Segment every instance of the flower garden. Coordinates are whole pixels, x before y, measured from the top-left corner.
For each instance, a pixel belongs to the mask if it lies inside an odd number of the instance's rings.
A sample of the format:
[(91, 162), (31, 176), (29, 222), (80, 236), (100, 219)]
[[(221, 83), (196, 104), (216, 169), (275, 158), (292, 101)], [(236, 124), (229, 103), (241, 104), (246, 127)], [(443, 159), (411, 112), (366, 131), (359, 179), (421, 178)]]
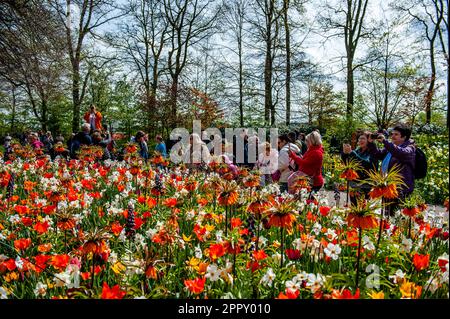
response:
[[(132, 152), (121, 162), (97, 162), (95, 148), (85, 148), (79, 160), (56, 160), (52, 162), (24, 150), (17, 150), (18, 158), (0, 167), (0, 298), (54, 299), (77, 298), (199, 298), (362, 299), (448, 298), (448, 165), (447, 170), (447, 188), (446, 212), (429, 208), (420, 196), (405, 203), (396, 217), (382, 217), (382, 200), (396, 195), (395, 175), (386, 181), (387, 188), (374, 184), (370, 201), (349, 207), (339, 207), (322, 193), (308, 200), (308, 185), (299, 183), (296, 195), (280, 195), (277, 184), (259, 187), (259, 173), (242, 169), (236, 177), (224, 165), (214, 164), (203, 170), (189, 171), (186, 167), (169, 165), (156, 156), (147, 166)], [(350, 176), (343, 167), (339, 176)], [(440, 186), (431, 180), (429, 187)], [(156, 167), (169, 166), (160, 171)]]

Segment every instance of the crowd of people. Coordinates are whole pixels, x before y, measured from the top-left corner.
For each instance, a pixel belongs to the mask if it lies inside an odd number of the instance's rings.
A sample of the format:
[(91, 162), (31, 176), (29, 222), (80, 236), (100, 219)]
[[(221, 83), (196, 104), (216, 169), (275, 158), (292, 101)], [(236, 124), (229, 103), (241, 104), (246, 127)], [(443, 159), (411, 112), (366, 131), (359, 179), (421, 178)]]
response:
[[(192, 133), (188, 144), (177, 149), (177, 155), (192, 168), (200, 169), (215, 161), (225, 164), (233, 174), (237, 174), (240, 167), (259, 170), (261, 178), (261, 185), (277, 182), (281, 192), (290, 192), (299, 178), (307, 179), (312, 193), (317, 192), (324, 186), (323, 165), (324, 149), (320, 132), (315, 130), (308, 134), (291, 132), (279, 136), (277, 148), (265, 141), (260, 142), (257, 135), (248, 135), (246, 130), (242, 130), (241, 136), (243, 141), (243, 160), (238, 153), (236, 140), (221, 142), (221, 154), (214, 154), (213, 143), (206, 144), (198, 134)], [(379, 131), (375, 133), (368, 131), (359, 131), (355, 136), (358, 145), (354, 150), (349, 142), (342, 145), (341, 158), (343, 162), (356, 161), (362, 168), (357, 171), (359, 179), (350, 182), (351, 189), (357, 190), (350, 195), (351, 204), (356, 204), (357, 199), (355, 193), (367, 199), (371, 188), (367, 181), (367, 171), (380, 168), (385, 173), (397, 164), (404, 185), (399, 185), (399, 198), (391, 203), (392, 211), (396, 208), (397, 203), (413, 192), (416, 149), (415, 143), (411, 138), (411, 130), (403, 124), (398, 124), (390, 131), (390, 140), (386, 131)], [(64, 145), (64, 138), (60, 134), (54, 138), (50, 132), (26, 132), (19, 142), (30, 145), (35, 152), (48, 155), (53, 159), (58, 156), (68, 159), (76, 159), (81, 146), (99, 146), (103, 151), (102, 159), (120, 160), (122, 152), (116, 150), (116, 143), (106, 125), (102, 125), (102, 114), (92, 105), (90, 109), (83, 115), (84, 122), (79, 133), (73, 134)], [(149, 136), (143, 131), (139, 131), (130, 140), (138, 146), (138, 152), (144, 161), (148, 161), (151, 156), (148, 144)], [(166, 159), (170, 156), (161, 134), (154, 138), (156, 143), (154, 152)], [(4, 146), (5, 162), (11, 150), (11, 136), (6, 136)], [(379, 148), (375, 142), (379, 143)]]

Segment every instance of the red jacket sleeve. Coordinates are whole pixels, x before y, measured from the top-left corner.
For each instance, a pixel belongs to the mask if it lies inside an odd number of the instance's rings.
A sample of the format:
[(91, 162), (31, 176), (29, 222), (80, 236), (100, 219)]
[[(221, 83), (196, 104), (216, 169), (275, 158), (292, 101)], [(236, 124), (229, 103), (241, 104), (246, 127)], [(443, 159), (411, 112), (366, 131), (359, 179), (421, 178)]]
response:
[(296, 164), (299, 165), (301, 164), (299, 164), (302, 159), (301, 157), (294, 153), (295, 152), (290, 151), (289, 155), (291, 159), (293, 159)]
[(307, 153), (301, 158), (297, 156), (297, 160), (295, 160), (296, 164), (300, 167), (301, 170), (304, 167), (312, 167), (316, 166), (319, 159), (319, 156), (314, 152), (310, 152), (309, 154)]

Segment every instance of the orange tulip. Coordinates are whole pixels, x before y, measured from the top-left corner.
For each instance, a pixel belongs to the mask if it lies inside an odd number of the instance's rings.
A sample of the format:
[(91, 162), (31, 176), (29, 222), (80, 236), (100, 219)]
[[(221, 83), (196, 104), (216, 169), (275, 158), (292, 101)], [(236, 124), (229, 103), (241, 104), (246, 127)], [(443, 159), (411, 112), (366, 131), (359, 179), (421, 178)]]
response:
[(66, 270), (65, 269), (69, 263), (70, 258), (69, 255), (63, 254), (61, 255), (56, 255), (52, 256), (50, 263), (54, 268), (60, 271)]
[(225, 248), (220, 244), (212, 244), (209, 248), (209, 257), (210, 257), (212, 261), (214, 261), (218, 258), (223, 256), (225, 253)]
[(126, 295), (126, 291), (121, 290), (119, 285), (115, 285), (111, 289), (105, 281), (103, 284), (101, 299), (124, 299), (122, 298)]
[(262, 260), (268, 257), (267, 256), (267, 255), (264, 250), (259, 250), (257, 251), (253, 251), (253, 253), (252, 253), (255, 260), (258, 261)]
[(41, 234), (46, 233), (49, 227), (49, 225), (47, 221), (43, 222), (37, 222), (33, 227), (34, 230), (39, 234)]
[(27, 249), (31, 244), (31, 239), (29, 238), (22, 238), (14, 241), (14, 246), (17, 250), (21, 251)]
[(300, 293), (301, 292), (297, 289), (293, 290), (293, 289), (288, 288), (285, 290), (286, 294), (280, 292), (277, 298), (275, 299), (297, 299)]
[(191, 293), (198, 294), (199, 294), (204, 290), (204, 286), (206, 281), (206, 278), (200, 279), (202, 278), (197, 278), (193, 280), (184, 280), (184, 283), (185, 285)]
[(425, 269), (429, 267), (429, 261), (430, 257), (429, 254), (424, 255), (420, 255), (416, 253), (413, 258), (413, 264), (417, 271), (420, 271)]

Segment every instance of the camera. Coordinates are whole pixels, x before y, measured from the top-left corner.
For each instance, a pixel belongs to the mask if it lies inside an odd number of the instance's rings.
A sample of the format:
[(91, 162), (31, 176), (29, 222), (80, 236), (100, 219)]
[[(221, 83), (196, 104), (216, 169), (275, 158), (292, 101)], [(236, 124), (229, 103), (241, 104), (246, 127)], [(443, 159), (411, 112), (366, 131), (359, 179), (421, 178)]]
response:
[(370, 136), (371, 139), (378, 139), (378, 138), (380, 135), (380, 133), (371, 133)]

